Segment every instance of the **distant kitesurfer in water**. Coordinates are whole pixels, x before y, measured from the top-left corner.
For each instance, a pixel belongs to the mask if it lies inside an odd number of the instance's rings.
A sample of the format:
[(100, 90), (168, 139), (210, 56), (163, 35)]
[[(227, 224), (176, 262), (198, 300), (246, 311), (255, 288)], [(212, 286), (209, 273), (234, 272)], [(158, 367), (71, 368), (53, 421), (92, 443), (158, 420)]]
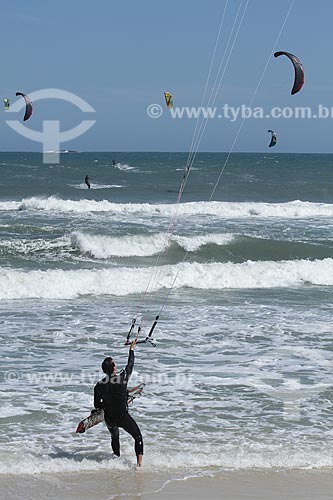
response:
[(115, 160), (113, 158), (112, 162), (112, 166), (115, 166), (116, 164)]
[(140, 429), (134, 420), (128, 412), (127, 395), (127, 384), (133, 369), (134, 363), (134, 351), (136, 344), (136, 339), (130, 345), (128, 360), (126, 368), (117, 375), (117, 370), (116, 362), (110, 357), (105, 358), (102, 364), (102, 370), (106, 375), (102, 380), (98, 382), (94, 388), (94, 406), (96, 409), (103, 408), (105, 422), (111, 435), (111, 446), (113, 451), (116, 456), (120, 457), (119, 426), (132, 436), (135, 441), (135, 452), (137, 459), (137, 466), (141, 467), (143, 454), (143, 441)]
[(87, 174), (85, 177), (85, 182), (89, 189), (90, 189), (91, 186), (89, 181), (89, 177)]

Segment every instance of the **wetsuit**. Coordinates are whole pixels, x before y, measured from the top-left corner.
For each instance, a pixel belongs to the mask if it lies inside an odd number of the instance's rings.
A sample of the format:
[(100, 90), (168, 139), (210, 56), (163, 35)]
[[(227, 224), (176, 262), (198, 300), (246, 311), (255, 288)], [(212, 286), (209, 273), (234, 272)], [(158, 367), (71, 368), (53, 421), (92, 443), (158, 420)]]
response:
[(130, 349), (129, 354), (127, 367), (118, 374), (108, 375), (103, 379), (97, 383), (94, 389), (94, 404), (95, 408), (104, 408), (104, 418), (108, 429), (111, 435), (111, 446), (115, 455), (120, 456), (119, 427), (123, 428), (127, 432), (135, 439), (135, 451), (136, 455), (143, 454), (143, 439), (139, 428), (135, 421), (128, 412), (127, 395), (127, 384), (133, 369), (134, 363), (134, 351)]
[(89, 177), (90, 176), (86, 175), (85, 180), (85, 182), (89, 189), (90, 189), (91, 185), (90, 187)]

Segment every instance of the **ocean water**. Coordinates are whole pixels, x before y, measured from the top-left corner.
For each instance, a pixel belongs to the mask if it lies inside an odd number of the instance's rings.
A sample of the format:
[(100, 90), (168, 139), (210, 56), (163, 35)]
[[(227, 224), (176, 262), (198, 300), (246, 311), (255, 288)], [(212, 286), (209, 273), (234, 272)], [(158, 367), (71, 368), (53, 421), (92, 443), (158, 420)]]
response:
[[(199, 472), (224, 468), (333, 467), (333, 399), (332, 384), (333, 350), (333, 155), (283, 154), (232, 154), (216, 190), (215, 185), (227, 155), (198, 153), (179, 205), (176, 201), (187, 155), (178, 153), (62, 153), (59, 165), (42, 165), (42, 155), (35, 153), (1, 153), (0, 214), (0, 381), (0, 474), (80, 471), (104, 468), (126, 470), (135, 463), (132, 438), (121, 431), (121, 459), (112, 458), (108, 431), (102, 423), (82, 435), (74, 433), (79, 420), (88, 415), (93, 405), (93, 387), (102, 375), (100, 364), (107, 354), (116, 358), (119, 367), (126, 366), (128, 349), (123, 345), (133, 317), (141, 327), (140, 338), (147, 334), (156, 315), (161, 314), (154, 335), (156, 347), (146, 344), (137, 346), (135, 368), (130, 385), (146, 382), (143, 396), (135, 401), (130, 411), (141, 428), (145, 445), (144, 465), (149, 470)], [(90, 191), (83, 181), (88, 173), (92, 187)]]

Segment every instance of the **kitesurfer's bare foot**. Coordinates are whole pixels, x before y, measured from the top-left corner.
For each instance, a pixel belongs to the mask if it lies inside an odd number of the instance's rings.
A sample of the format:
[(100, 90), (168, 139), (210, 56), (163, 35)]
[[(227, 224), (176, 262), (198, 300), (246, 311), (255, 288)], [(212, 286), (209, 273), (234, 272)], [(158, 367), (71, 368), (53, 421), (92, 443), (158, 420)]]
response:
[(143, 456), (144, 455), (141, 454), (137, 455), (137, 467), (141, 467), (142, 466), (142, 462)]

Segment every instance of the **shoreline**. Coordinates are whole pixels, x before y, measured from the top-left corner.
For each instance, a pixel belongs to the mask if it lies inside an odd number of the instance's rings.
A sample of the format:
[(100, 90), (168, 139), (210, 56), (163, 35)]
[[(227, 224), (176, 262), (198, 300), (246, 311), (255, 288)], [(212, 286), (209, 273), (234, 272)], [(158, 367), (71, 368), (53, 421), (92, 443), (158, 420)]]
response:
[(145, 472), (144, 467), (140, 470), (134, 469), (128, 471), (107, 471), (53, 474), (19, 475), (0, 475), (0, 499), (21, 500), (25, 499), (44, 500), (107, 500), (133, 500), (139, 498), (146, 500), (186, 499), (197, 500), (207, 499), (212, 500), (278, 500), (328, 500), (332, 499), (333, 483), (333, 472), (332, 468), (326, 469), (307, 470), (301, 469), (267, 470), (250, 469), (233, 471), (206, 472), (205, 476), (192, 475), (188, 473), (178, 471), (174, 474)]

